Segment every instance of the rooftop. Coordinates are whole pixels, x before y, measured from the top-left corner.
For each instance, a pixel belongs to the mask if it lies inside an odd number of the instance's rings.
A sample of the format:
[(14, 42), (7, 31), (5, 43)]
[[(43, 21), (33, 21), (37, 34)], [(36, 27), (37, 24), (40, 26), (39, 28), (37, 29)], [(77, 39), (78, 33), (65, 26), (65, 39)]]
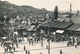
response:
[(73, 25), (66, 30), (76, 31), (76, 28), (77, 30), (80, 26), (80, 24), (75, 24)]
[(46, 23), (40, 26), (41, 27), (47, 27), (58, 28), (65, 29), (73, 24), (74, 23), (66, 22), (59, 22), (58, 21), (54, 22)]

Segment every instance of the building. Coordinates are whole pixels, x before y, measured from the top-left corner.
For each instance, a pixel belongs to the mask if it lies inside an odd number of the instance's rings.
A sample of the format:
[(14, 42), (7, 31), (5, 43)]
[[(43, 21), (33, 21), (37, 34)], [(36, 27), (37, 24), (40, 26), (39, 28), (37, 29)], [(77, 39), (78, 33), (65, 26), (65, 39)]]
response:
[(50, 35), (51, 34), (57, 31), (58, 30), (64, 30), (64, 31), (72, 25), (74, 24), (69, 22), (65, 22), (53, 21), (55, 22), (46, 23), (41, 25), (40, 27), (41, 33), (43, 29), (43, 33), (48, 34), (50, 31)]
[(80, 24), (80, 14), (76, 15), (76, 14), (72, 16), (72, 22), (75, 23)]
[(80, 33), (80, 24), (73, 24), (73, 25), (66, 29), (68, 37), (69, 36), (76, 36), (80, 35), (79, 31)]

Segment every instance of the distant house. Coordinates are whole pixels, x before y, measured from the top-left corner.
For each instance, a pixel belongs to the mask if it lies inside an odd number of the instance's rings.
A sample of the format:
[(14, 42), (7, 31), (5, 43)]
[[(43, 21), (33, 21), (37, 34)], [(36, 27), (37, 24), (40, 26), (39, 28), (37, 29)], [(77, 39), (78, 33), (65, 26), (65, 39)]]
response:
[(70, 22), (70, 19), (68, 14), (64, 15), (66, 14), (62, 15), (61, 14), (57, 20), (61, 22), (65, 21), (66, 22)]
[(40, 23), (45, 21), (45, 17), (42, 15), (30, 15), (30, 17), (29, 15), (27, 19), (28, 23), (29, 24), (38, 22), (39, 23)]
[(76, 23), (80, 24), (80, 15), (76, 15), (76, 14), (72, 16), (72, 22), (75, 23)]
[(39, 22), (44, 22), (45, 20), (46, 19), (42, 16), (39, 16), (37, 20)]
[(17, 16), (15, 20), (15, 24), (16, 26), (20, 25), (21, 21), (19, 16)]

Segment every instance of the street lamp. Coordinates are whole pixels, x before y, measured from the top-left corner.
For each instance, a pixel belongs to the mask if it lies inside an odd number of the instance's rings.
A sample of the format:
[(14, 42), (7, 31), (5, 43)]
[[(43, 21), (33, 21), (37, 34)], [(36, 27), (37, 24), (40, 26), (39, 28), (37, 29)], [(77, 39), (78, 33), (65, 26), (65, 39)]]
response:
[(48, 31), (49, 29), (48, 36), (48, 54), (50, 54), (50, 35), (49, 37), (50, 31), (50, 24), (51, 20), (47, 21), (49, 22), (49, 26)]
[(49, 14), (46, 14), (47, 22), (49, 23), (48, 30), (48, 47), (47, 45), (48, 49), (47, 47), (48, 51), (48, 54), (50, 54), (50, 35), (49, 37), (50, 31), (50, 24), (51, 20), (49, 18)]
[(48, 42), (48, 54), (50, 54), (50, 39)]

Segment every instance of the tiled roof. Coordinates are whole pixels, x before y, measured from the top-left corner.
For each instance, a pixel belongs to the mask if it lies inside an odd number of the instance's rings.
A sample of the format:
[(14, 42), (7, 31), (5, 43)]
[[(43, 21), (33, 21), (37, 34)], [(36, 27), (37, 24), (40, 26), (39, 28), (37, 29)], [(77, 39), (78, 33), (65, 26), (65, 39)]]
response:
[(56, 27), (60, 28), (64, 28), (65, 29), (70, 26), (72, 25), (72, 23), (66, 22), (62, 22)]
[(73, 25), (66, 30), (69, 30), (74, 31), (80, 27), (80, 24), (75, 24)]
[(26, 25), (28, 26), (24, 26), (21, 28), (16, 28), (19, 30), (23, 30), (24, 29), (28, 31), (36, 31), (38, 29), (34, 28), (36, 26), (32, 25)]
[(40, 26), (41, 27), (48, 27), (57, 28), (66, 29), (67, 27), (72, 25), (72, 23), (66, 22), (49, 22), (51, 23), (46, 23)]
[(52, 22), (50, 23), (46, 23), (41, 25), (41, 27), (52, 27), (59, 23), (60, 22)]

